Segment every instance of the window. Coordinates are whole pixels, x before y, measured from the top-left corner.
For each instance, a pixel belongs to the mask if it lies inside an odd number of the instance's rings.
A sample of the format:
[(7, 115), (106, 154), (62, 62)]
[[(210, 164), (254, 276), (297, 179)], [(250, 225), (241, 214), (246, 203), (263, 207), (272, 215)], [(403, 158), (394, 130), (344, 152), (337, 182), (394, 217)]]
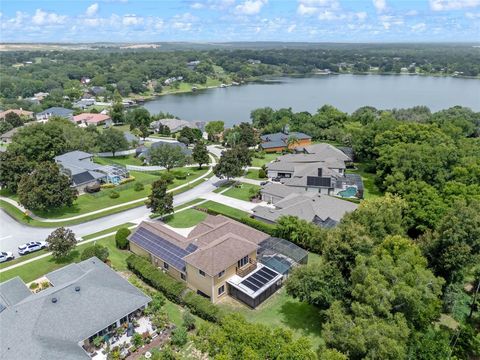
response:
[(222, 271), (218, 273), (218, 278), (220, 278), (224, 276), (225, 274), (225, 270), (222, 270)]
[(222, 285), (222, 286), (218, 288), (218, 295), (222, 295), (225, 291), (225, 285)]
[(199, 273), (200, 275), (205, 277), (205, 272), (201, 270), (199, 270)]
[(240, 260), (238, 262), (238, 267), (240, 268), (246, 265), (246, 263), (247, 265), (249, 261), (249, 257), (248, 255), (246, 256)]
[(181, 274), (181, 278), (182, 280), (186, 280), (186, 275), (182, 273)]
[(169, 269), (169, 265), (165, 262), (163, 264), (164, 269), (168, 270)]

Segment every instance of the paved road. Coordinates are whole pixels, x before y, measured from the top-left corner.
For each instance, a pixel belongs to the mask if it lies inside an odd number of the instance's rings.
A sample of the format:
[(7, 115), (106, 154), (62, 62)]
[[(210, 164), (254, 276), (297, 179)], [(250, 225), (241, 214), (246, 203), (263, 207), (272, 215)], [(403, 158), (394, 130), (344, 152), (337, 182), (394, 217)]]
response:
[[(40, 240), (44, 240), (55, 228), (45, 228), (31, 227), (17, 222), (0, 208), (0, 251), (12, 251), (17, 256), (17, 246), (29, 241)], [(148, 218), (151, 211), (144, 206), (139, 207), (80, 224), (68, 227), (79, 237), (94, 233), (109, 228), (129, 222), (139, 223), (141, 221)], [(196, 186), (189, 190), (175, 196), (174, 199), (174, 207), (198, 198), (213, 191), (216, 187), (215, 185), (220, 179), (213, 177), (201, 184)]]

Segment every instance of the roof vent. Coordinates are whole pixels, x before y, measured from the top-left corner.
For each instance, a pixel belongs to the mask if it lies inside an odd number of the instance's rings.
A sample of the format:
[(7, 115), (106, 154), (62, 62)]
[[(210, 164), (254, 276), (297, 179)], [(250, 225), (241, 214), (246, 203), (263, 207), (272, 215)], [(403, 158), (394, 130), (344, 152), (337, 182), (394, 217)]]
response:
[(76, 292), (79, 292), (80, 290), (80, 286), (76, 286), (75, 289)]
[(55, 297), (51, 299), (52, 303), (56, 303), (58, 301), (56, 297)]

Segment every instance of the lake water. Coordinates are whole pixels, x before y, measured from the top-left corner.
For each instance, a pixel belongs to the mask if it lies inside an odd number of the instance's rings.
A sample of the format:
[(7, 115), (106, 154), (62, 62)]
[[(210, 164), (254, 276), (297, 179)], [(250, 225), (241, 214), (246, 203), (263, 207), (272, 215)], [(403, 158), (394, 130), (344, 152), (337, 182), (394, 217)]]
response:
[(403, 108), (426, 104), (433, 112), (456, 105), (469, 107), (476, 111), (480, 111), (480, 80), (443, 77), (411, 76), (406, 75), (390, 76), (368, 75), (330, 75), (299, 78), (281, 78), (270, 81), (230, 87), (203, 90), (193, 93), (169, 95), (162, 96), (145, 104), (150, 113), (167, 112), (186, 120), (223, 120), (227, 126), (244, 121), (249, 121), (250, 110), (268, 106), (273, 108), (292, 107), (293, 111), (305, 111), (314, 112), (324, 104), (330, 104), (346, 112), (351, 112), (362, 106), (370, 105), (380, 109)]

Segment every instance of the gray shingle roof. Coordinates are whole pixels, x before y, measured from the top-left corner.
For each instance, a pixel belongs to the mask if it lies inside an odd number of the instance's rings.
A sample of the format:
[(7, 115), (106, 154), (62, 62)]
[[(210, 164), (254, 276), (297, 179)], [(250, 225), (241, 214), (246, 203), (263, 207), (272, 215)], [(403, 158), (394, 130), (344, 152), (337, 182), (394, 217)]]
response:
[(38, 115), (46, 115), (50, 114), (52, 116), (69, 117), (73, 115), (73, 110), (64, 108), (62, 107), (51, 107), (39, 113)]
[[(0, 337), (0, 358), (12, 360), (37, 359), (45, 360), (68, 359), (89, 359), (88, 355), (82, 350), (78, 343), (86, 339), (139, 308), (147, 304), (151, 299), (116, 273), (97, 258), (92, 258), (76, 264), (72, 264), (46, 275), (56, 285), (36, 294), (31, 294), (15, 304), (6, 307), (0, 314), (0, 328), (5, 329)], [(12, 293), (3, 287), (4, 283), (0, 287), (2, 298), (11, 297)], [(56, 303), (52, 302), (52, 298), (57, 298)], [(80, 291), (76, 291), (75, 287), (80, 287)]]

